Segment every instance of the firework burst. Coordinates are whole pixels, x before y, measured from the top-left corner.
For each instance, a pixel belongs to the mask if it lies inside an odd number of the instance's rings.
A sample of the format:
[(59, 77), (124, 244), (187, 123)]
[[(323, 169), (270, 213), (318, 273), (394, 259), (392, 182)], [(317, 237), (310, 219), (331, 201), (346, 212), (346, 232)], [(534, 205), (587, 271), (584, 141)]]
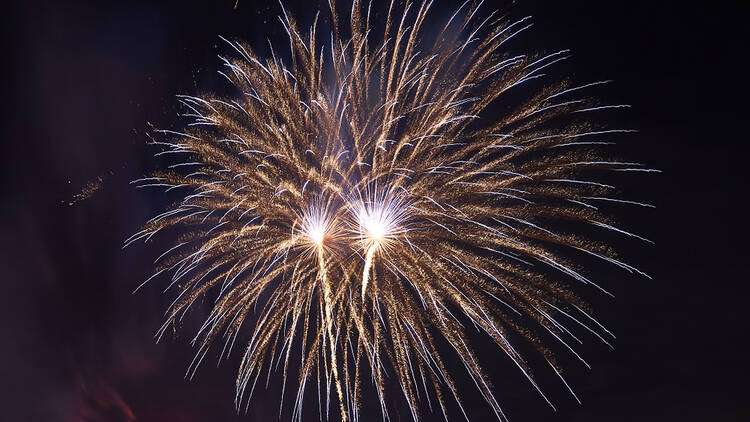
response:
[(601, 201), (650, 206), (612, 197), (613, 187), (593, 179), (603, 171), (650, 171), (639, 164), (602, 159), (595, 150), (626, 130), (605, 128), (591, 123), (592, 112), (625, 106), (599, 104), (583, 95), (604, 81), (578, 86), (542, 81), (550, 67), (569, 56), (566, 50), (544, 55), (509, 55), (507, 43), (531, 26), (528, 18), (514, 21), (493, 13), (481, 18), (477, 6), (462, 5), (431, 37), (423, 33), (431, 3), (390, 5), (379, 32), (373, 26), (370, 7), (354, 1), (348, 25), (342, 26), (333, 6), (331, 37), (318, 36), (318, 17), (305, 32), (285, 10), (281, 19), (292, 49), (286, 63), (275, 51), (263, 60), (246, 43), (225, 40), (234, 58), (220, 57), (226, 67), (219, 73), (237, 90), (233, 96), (179, 96), (190, 122), (183, 131), (161, 131), (159, 154), (177, 159), (165, 170), (133, 183), (184, 193), (171, 209), (151, 219), (126, 245), (172, 227), (180, 233), (175, 245), (158, 258), (155, 276), (167, 273), (178, 292), (158, 337), (183, 316), (199, 298), (210, 296), (214, 305), (193, 340), (198, 352), (187, 373), (191, 377), (213, 343), (220, 342), (222, 357), (230, 353), (243, 326), (251, 325), (237, 378), (237, 407), (246, 407), (262, 373), (281, 372), (285, 396), (288, 382), (296, 383), (293, 417), (300, 417), (307, 382), (316, 383), (321, 415), (337, 404), (342, 420), (359, 420), (363, 383), (371, 383), (387, 419), (386, 383), (397, 383), (416, 421), (420, 404), (438, 405), (444, 415), (449, 397), (461, 405), (461, 396), (442, 354), (451, 348), (500, 420), (505, 417), (466, 334), (472, 326), (487, 335), (542, 394), (514, 342), (529, 342), (560, 376), (561, 369), (550, 351), (555, 345), (579, 358), (567, 339), (577, 339), (565, 322), (584, 328), (604, 341), (609, 334), (591, 315), (573, 288), (597, 285), (573, 265), (574, 256), (593, 256), (632, 272), (641, 272), (617, 259), (606, 244), (582, 236), (590, 225), (630, 236), (639, 237), (616, 227), (596, 206)]

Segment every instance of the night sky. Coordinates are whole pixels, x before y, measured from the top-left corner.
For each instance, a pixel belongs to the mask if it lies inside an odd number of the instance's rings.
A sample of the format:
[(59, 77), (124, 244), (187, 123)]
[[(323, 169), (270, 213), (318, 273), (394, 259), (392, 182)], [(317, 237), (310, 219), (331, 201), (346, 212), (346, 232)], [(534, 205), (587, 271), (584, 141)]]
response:
[[(173, 296), (161, 294), (166, 280), (160, 279), (133, 295), (133, 289), (151, 274), (153, 259), (166, 249), (170, 238), (121, 250), (123, 240), (168, 204), (162, 194), (135, 189), (129, 182), (156, 168), (148, 145), (149, 122), (161, 128), (180, 128), (176, 95), (226, 90), (217, 54), (232, 54), (217, 36), (242, 38), (264, 53), (267, 37), (280, 49), (286, 47), (278, 3), (236, 0), (151, 2), (143, 1), (81, 3), (40, 0), (11, 2), (2, 13), (4, 70), (2, 148), (0, 172), (0, 275), (0, 421), (277, 421), (280, 389), (257, 390), (248, 414), (237, 416), (233, 401), (238, 352), (215, 369), (218, 353), (210, 354), (193, 381), (183, 379), (194, 352), (189, 343), (201, 314), (198, 310), (181, 330), (156, 345), (153, 337)], [(574, 58), (550, 72), (583, 83), (605, 79), (616, 81), (597, 93), (604, 102), (632, 104), (633, 108), (607, 117), (611, 123), (641, 131), (624, 139), (616, 152), (664, 172), (618, 179), (621, 196), (657, 205), (657, 209), (613, 208), (623, 225), (656, 241), (655, 245), (624, 241), (613, 242), (623, 258), (653, 276), (653, 281), (607, 267), (593, 267), (595, 277), (617, 297), (592, 294), (589, 298), (598, 315), (617, 336), (614, 351), (590, 337), (580, 349), (594, 369), (589, 370), (566, 357), (567, 377), (584, 403), (579, 406), (554, 377), (539, 379), (559, 410), (552, 411), (498, 349), (484, 348), (480, 354), (494, 381), (497, 396), (512, 421), (748, 420), (743, 314), (747, 301), (741, 292), (747, 283), (747, 172), (746, 94), (739, 56), (747, 53), (747, 34), (728, 17), (740, 13), (712, 7), (711, 3), (608, 1), (522, 1), (518, 4), (489, 0), (485, 10), (501, 8), (517, 18), (533, 14), (535, 27), (512, 45), (519, 52), (573, 49)], [(472, 420), (495, 420), (470, 381), (461, 386)], [(316, 0), (284, 2), (305, 29), (318, 8), (326, 16), (326, 5)], [(457, 3), (439, 0), (430, 16), (435, 23), (445, 20)], [(101, 176), (101, 188), (88, 199), (68, 206), (78, 192)], [(393, 421), (412, 420), (395, 392)], [(363, 420), (381, 421), (374, 396)], [(307, 420), (318, 420), (314, 397), (306, 401)], [(424, 413), (424, 420), (442, 420), (440, 413)], [(462, 420), (454, 408), (450, 419)]]

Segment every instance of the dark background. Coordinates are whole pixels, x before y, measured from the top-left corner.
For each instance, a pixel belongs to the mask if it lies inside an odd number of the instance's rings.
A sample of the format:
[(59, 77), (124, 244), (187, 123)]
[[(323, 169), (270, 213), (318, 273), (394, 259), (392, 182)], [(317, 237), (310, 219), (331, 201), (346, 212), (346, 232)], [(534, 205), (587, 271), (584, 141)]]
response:
[[(162, 198), (127, 185), (154, 167), (147, 141), (148, 121), (160, 127), (180, 127), (174, 94), (223, 89), (216, 54), (230, 54), (217, 35), (240, 37), (263, 50), (267, 37), (284, 49), (278, 4), (228, 1), (177, 1), (154, 4), (148, 1), (80, 3), (42, 0), (7, 4), (2, 17), (4, 69), (10, 74), (4, 79), (0, 219), (0, 412), (2, 421), (264, 421), (277, 418), (279, 390), (258, 391), (247, 415), (237, 416), (232, 401), (238, 354), (215, 369), (207, 362), (190, 383), (182, 378), (193, 355), (188, 328), (156, 345), (153, 336), (169, 301), (158, 281), (133, 296), (132, 291), (150, 272), (150, 264), (161, 249), (139, 245), (121, 251), (122, 241), (166, 204)], [(622, 196), (657, 204), (656, 210), (620, 209), (626, 226), (656, 241), (656, 245), (622, 243), (623, 257), (654, 277), (652, 281), (613, 271), (597, 274), (617, 298), (594, 297), (594, 308), (617, 336), (614, 352), (589, 338), (582, 350), (594, 368), (588, 371), (570, 360), (567, 376), (584, 403), (579, 407), (554, 378), (540, 380), (559, 410), (553, 413), (507, 362), (487, 351), (481, 354), (496, 383), (497, 396), (512, 421), (747, 420), (744, 327), (739, 319), (748, 303), (741, 291), (749, 279), (746, 262), (747, 182), (745, 74), (741, 57), (747, 53), (746, 31), (730, 17), (740, 13), (703, 3), (610, 1), (526, 1), (509, 8), (506, 2), (489, 1), (484, 11), (500, 7), (517, 17), (534, 15), (535, 27), (512, 46), (518, 51), (573, 49), (574, 59), (556, 70), (582, 83), (611, 78), (616, 82), (600, 91), (603, 101), (632, 104), (633, 108), (606, 118), (641, 131), (623, 141), (627, 156), (664, 171), (660, 175), (635, 175), (622, 185)], [(492, 420), (491, 413), (471, 384), (462, 386), (472, 420)], [(326, 5), (311, 0), (285, 2), (305, 28), (318, 7), (326, 17)], [(100, 175), (104, 181), (92, 198), (70, 206), (74, 194)], [(444, 20), (456, 3), (440, 0), (431, 14), (435, 23)], [(362, 421), (380, 421), (379, 411), (365, 413)], [(411, 420), (398, 405), (393, 420)], [(440, 414), (425, 414), (425, 420), (441, 420)], [(317, 406), (311, 397), (305, 405), (310, 412)]]

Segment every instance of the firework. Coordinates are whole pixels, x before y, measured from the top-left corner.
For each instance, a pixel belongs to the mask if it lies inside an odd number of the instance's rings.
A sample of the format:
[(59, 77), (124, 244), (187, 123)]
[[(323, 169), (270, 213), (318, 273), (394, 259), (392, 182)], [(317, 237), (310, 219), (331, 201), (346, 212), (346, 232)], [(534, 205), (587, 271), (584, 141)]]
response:
[[(220, 358), (230, 353), (240, 332), (248, 332), (236, 385), (237, 408), (246, 408), (260, 378), (266, 385), (273, 370), (282, 374), (282, 395), (294, 394), (293, 416), (300, 417), (307, 383), (315, 383), (321, 415), (337, 405), (342, 420), (359, 420), (363, 383), (373, 384), (385, 419), (388, 414), (386, 395), (403, 395), (416, 421), (420, 405), (437, 406), (444, 415), (449, 398), (461, 405), (460, 393), (442, 354), (455, 353), (498, 418), (505, 417), (468, 338), (474, 328), (490, 337), (542, 395), (515, 343), (529, 342), (563, 379), (551, 350), (556, 347), (579, 358), (567, 339), (577, 339), (565, 323), (584, 328), (605, 342), (609, 332), (592, 317), (574, 289), (589, 285), (604, 291), (571, 262), (582, 256), (599, 258), (633, 273), (640, 271), (616, 259), (607, 244), (581, 236), (589, 225), (646, 240), (616, 227), (596, 206), (603, 201), (651, 206), (613, 197), (613, 187), (593, 179), (603, 171), (649, 171), (640, 164), (603, 159), (595, 150), (628, 130), (608, 128), (591, 123), (596, 111), (625, 106), (600, 104), (585, 96), (589, 90), (607, 81), (575, 86), (548, 80), (544, 73), (568, 56), (567, 50), (544, 55), (514, 55), (507, 52), (509, 42), (532, 25), (527, 17), (516, 21), (463, 4), (432, 36), (423, 34), (430, 3), (389, 5), (383, 28), (374, 28), (370, 7), (354, 1), (348, 25), (342, 25), (333, 6), (331, 37), (318, 35), (318, 17), (304, 32), (284, 9), (281, 19), (292, 50), (285, 60), (274, 51), (264, 60), (243, 42), (225, 40), (232, 58), (220, 57), (226, 67), (220, 73), (235, 89), (234, 96), (179, 96), (190, 122), (183, 131), (161, 131), (159, 156), (174, 156), (175, 164), (135, 183), (182, 193), (172, 208), (150, 220), (126, 245), (171, 227), (179, 235), (175, 245), (159, 257), (154, 275), (168, 274), (177, 293), (159, 337), (203, 296), (214, 300), (209, 315), (194, 337), (197, 354), (187, 373), (191, 377), (213, 343), (219, 342)], [(288, 392), (287, 383), (297, 385), (293, 394)]]

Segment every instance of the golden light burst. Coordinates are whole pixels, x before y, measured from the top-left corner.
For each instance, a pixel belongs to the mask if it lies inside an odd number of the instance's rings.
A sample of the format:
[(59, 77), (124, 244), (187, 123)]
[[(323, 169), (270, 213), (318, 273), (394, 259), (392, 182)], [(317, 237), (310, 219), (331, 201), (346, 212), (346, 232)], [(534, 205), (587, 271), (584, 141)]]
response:
[[(172, 274), (168, 288), (178, 289), (159, 337), (204, 296), (211, 305), (210, 314), (193, 339), (198, 351), (188, 373), (191, 377), (213, 342), (223, 342), (220, 357), (229, 355), (240, 332), (248, 336), (237, 378), (237, 408), (247, 406), (255, 388), (277, 370), (283, 383), (282, 397), (289, 394), (286, 383), (296, 383), (292, 417), (300, 417), (307, 383), (316, 384), (321, 415), (337, 402), (341, 420), (360, 420), (363, 382), (372, 384), (386, 419), (388, 397), (403, 396), (417, 421), (420, 405), (439, 406), (444, 415), (449, 397), (461, 405), (461, 393), (442, 355), (455, 352), (479, 391), (500, 420), (505, 417), (469, 340), (474, 329), (487, 335), (541, 393), (515, 343), (524, 341), (534, 347), (559, 376), (561, 369), (550, 350), (553, 344), (581, 359), (569, 344), (577, 327), (603, 340), (611, 334), (593, 318), (574, 289), (596, 285), (573, 263), (594, 256), (631, 272), (641, 272), (617, 259), (607, 243), (590, 238), (607, 231), (647, 240), (614, 226), (597, 205), (606, 202), (651, 206), (614, 197), (614, 187), (594, 179), (604, 171), (651, 171), (640, 164), (604, 159), (598, 151), (626, 130), (607, 128), (592, 122), (599, 112), (626, 106), (601, 104), (583, 95), (605, 81), (573, 86), (544, 75), (569, 54), (566, 50), (543, 55), (511, 54), (511, 41), (532, 25), (527, 17), (516, 22), (496, 13), (479, 14), (479, 5), (461, 5), (447, 21), (424, 34), (431, 3), (388, 4), (382, 27), (374, 27), (371, 6), (354, 0), (346, 26), (331, 6), (331, 36), (318, 35), (318, 17), (304, 32), (284, 9), (282, 20), (292, 52), (285, 57), (274, 50), (265, 60), (243, 42), (225, 40), (234, 58), (220, 57), (226, 67), (219, 73), (236, 89), (232, 96), (179, 96), (189, 122), (183, 131), (164, 130), (158, 155), (176, 158), (174, 165), (134, 183), (165, 188), (180, 197), (170, 209), (150, 220), (125, 245), (171, 229), (179, 240), (157, 259), (155, 275)], [(401, 391), (387, 389), (389, 383), (398, 383)]]

